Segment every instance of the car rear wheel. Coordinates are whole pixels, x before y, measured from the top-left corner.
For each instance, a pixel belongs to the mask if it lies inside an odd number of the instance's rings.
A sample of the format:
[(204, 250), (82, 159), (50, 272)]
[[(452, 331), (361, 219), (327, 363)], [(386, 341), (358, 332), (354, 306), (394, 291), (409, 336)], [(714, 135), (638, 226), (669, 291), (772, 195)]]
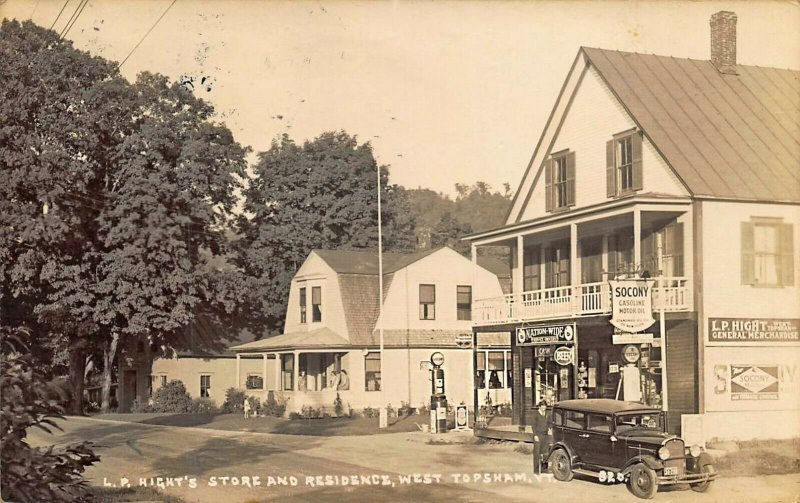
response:
[[(699, 472), (706, 474), (711, 474), (715, 473), (715, 468), (712, 462), (708, 460), (703, 460), (701, 459), (699, 463)], [(705, 492), (711, 487), (713, 480), (706, 480), (706, 481), (690, 484), (691, 489), (696, 492)]]
[(655, 471), (643, 463), (639, 463), (634, 466), (631, 471), (628, 485), (631, 493), (640, 498), (647, 499), (653, 498), (657, 490), (657, 479)]
[(548, 459), (548, 467), (551, 473), (553, 474), (555, 479), (566, 482), (571, 481), (574, 475), (571, 466), (570, 457), (564, 449), (557, 449), (551, 453)]

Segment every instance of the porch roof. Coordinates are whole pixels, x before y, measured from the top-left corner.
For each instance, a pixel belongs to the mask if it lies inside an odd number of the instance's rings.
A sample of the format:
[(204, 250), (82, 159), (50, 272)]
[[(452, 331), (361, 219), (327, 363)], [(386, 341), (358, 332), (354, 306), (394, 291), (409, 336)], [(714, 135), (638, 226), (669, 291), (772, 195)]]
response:
[(351, 346), (350, 342), (345, 338), (326, 327), (314, 330), (299, 332), (287, 333), (231, 347), (230, 350), (236, 352), (245, 352), (269, 350), (269, 351), (285, 349), (306, 349), (313, 348), (318, 349), (348, 347)]

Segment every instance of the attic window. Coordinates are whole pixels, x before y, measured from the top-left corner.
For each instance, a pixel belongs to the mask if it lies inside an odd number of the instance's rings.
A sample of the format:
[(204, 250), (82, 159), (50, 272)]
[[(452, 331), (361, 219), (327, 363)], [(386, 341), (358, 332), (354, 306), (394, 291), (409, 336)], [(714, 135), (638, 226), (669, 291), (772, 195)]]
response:
[(304, 324), (307, 323), (307, 307), (306, 288), (304, 287), (299, 289), (299, 296), (300, 318), (300, 323)]
[(312, 322), (316, 323), (322, 321), (321, 302), (321, 287), (312, 287)]
[(419, 312), (420, 320), (435, 320), (435, 285), (429, 284), (421, 284), (419, 287)]
[(607, 154), (607, 197), (616, 197), (627, 195), (642, 189), (642, 134), (635, 129), (615, 135), (613, 139), (607, 142), (606, 150)]
[(575, 153), (565, 150), (551, 155), (551, 159), (546, 163), (545, 170), (546, 211), (552, 211), (563, 210), (575, 205)]

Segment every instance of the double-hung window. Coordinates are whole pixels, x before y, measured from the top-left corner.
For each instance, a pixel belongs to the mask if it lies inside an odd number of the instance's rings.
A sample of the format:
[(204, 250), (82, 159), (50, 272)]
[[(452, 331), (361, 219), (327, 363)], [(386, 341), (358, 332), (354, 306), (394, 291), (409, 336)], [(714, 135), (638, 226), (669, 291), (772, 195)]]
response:
[(322, 321), (321, 298), (321, 287), (312, 287), (312, 322), (316, 323)]
[(642, 176), (642, 134), (638, 131), (633, 130), (615, 135), (613, 139), (607, 142), (606, 151), (607, 163), (607, 197), (615, 197), (626, 195), (642, 189), (643, 185)]
[(210, 398), (211, 382), (211, 375), (204, 374), (200, 376), (200, 397), (206, 398)]
[(755, 218), (748, 222), (741, 222), (741, 278), (743, 284), (762, 286), (790, 286), (794, 284), (793, 224), (784, 223), (779, 219)]
[(555, 211), (564, 210), (575, 204), (575, 152), (564, 151), (552, 154), (550, 159), (545, 168), (546, 211)]
[(264, 375), (260, 374), (251, 373), (247, 375), (246, 382), (246, 390), (259, 390), (263, 389), (263, 376)]
[(306, 289), (307, 288), (303, 287), (299, 289), (299, 296), (300, 318), (300, 323), (307, 324), (307, 302)]
[(457, 320), (471, 320), (472, 287), (460, 285), (457, 288)]
[(365, 356), (365, 391), (380, 391), (381, 387), (381, 363), (380, 352), (368, 352)]
[(435, 320), (435, 285), (429, 284), (421, 284), (419, 287), (419, 314), (420, 320)]

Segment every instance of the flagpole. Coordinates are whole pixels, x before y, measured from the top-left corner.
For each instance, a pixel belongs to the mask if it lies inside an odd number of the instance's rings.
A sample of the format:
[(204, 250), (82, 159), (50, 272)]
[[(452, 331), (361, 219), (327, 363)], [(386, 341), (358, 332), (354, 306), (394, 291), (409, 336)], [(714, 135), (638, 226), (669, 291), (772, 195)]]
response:
[(379, 290), (378, 294), (379, 310), (378, 322), (380, 351), (379, 349), (380, 363), (380, 393), (379, 422), (379, 428), (384, 428), (388, 427), (388, 412), (386, 408), (385, 391), (385, 373), (383, 372), (384, 364), (384, 333), (382, 320), (383, 292), (383, 275), (382, 252), (382, 228), (381, 205), (381, 178), (380, 165), (377, 165), (377, 172), (378, 228), (378, 257), (379, 279)]

